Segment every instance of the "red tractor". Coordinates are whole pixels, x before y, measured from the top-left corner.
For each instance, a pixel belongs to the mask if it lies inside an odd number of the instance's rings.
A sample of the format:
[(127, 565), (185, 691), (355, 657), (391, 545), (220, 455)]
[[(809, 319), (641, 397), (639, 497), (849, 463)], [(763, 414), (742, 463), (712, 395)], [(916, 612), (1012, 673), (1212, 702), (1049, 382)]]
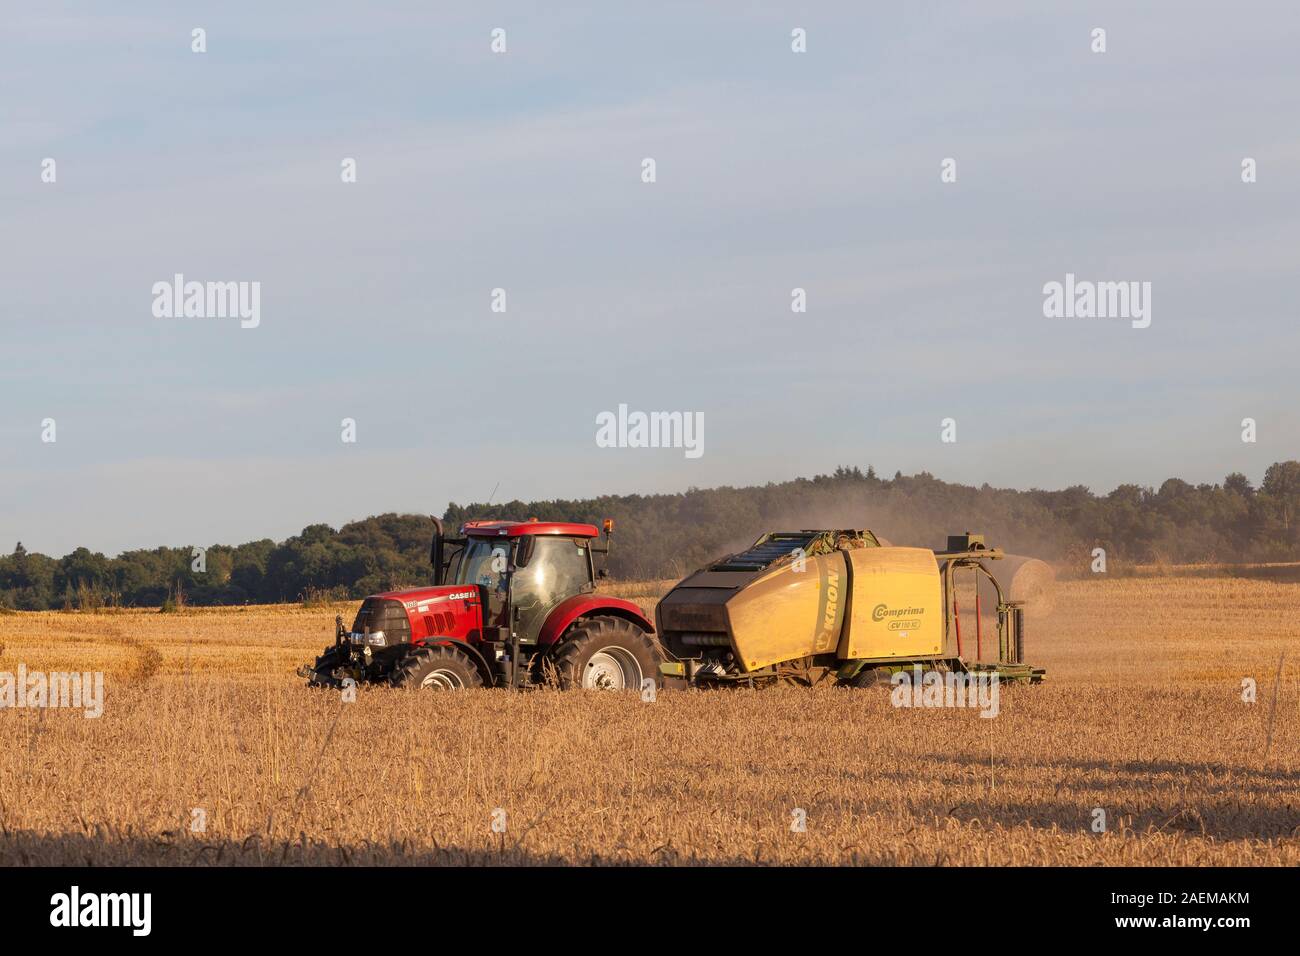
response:
[(661, 653), (652, 624), (633, 602), (595, 594), (597, 576), (592, 553), (608, 554), (612, 521), (605, 521), (606, 543), (598, 543), (599, 530), (591, 524), (529, 521), (468, 521), (458, 537), (444, 536), (442, 523), (436, 519), (431, 554), (435, 585), (365, 597), (350, 632), (336, 618), (336, 641), (311, 665), (298, 670), (314, 686), (341, 686), (346, 679), (414, 688), (455, 689), (489, 686), (526, 687), (552, 682), (564, 688), (640, 690), (646, 678), (661, 686)]

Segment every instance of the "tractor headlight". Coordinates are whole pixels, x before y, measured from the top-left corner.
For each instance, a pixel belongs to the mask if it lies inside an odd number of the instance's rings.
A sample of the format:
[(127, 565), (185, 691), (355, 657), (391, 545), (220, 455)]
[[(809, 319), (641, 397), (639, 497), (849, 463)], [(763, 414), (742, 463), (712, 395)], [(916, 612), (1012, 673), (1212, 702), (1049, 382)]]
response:
[(350, 634), (351, 642), (355, 645), (362, 646), (383, 647), (387, 646), (387, 639), (384, 631), (377, 631), (366, 634), (354, 632)]

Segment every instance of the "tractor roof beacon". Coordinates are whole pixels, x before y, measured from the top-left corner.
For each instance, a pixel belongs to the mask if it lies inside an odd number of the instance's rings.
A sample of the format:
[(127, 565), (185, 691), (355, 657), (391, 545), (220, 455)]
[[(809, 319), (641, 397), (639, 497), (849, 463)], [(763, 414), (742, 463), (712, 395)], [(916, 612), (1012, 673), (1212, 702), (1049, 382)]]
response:
[(311, 685), (339, 687), (350, 681), (429, 689), (459, 689), (486, 686), (525, 688), (548, 682), (566, 688), (642, 690), (648, 681), (660, 686), (662, 656), (652, 623), (635, 603), (597, 593), (597, 582), (606, 572), (595, 568), (594, 554), (608, 554), (614, 521), (604, 521), (604, 543), (595, 525), (563, 522), (475, 520), (464, 523), (456, 536), (448, 536), (437, 518), (430, 548), (433, 586), (374, 594), (364, 599), (350, 630), (337, 617), (335, 642), (312, 664), (298, 669)]

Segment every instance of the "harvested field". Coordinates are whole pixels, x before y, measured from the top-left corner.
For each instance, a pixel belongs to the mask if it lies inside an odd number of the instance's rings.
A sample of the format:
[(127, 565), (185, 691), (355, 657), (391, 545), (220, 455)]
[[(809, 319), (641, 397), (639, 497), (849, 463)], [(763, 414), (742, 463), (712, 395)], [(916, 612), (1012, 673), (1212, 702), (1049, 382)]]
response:
[[(1034, 623), (1027, 656), (1050, 673), (1042, 687), (1003, 688), (998, 718), (982, 720), (975, 710), (894, 708), (887, 690), (805, 689), (662, 692), (653, 704), (632, 696), (491, 690), (443, 695), (363, 688), (354, 703), (303, 687), (292, 671), (331, 640), (333, 616), (356, 608), (257, 607), (159, 612), (21, 613), (0, 616), (0, 670), (104, 670), (107, 697), (98, 720), (72, 710), (0, 709), (0, 864), (512, 863), (701, 864), (1300, 864), (1300, 650), (1296, 644), (1300, 584), (1258, 580), (1148, 576), (1061, 582), (1052, 615)], [(612, 586), (649, 609), (670, 581)], [(1242, 680), (1257, 681), (1257, 703), (1242, 702)], [(790, 830), (795, 808), (806, 811), (806, 833)], [(1106, 833), (1092, 830), (1098, 808), (1106, 812)], [(1275, 695), (1280, 654), (1290, 648)]]

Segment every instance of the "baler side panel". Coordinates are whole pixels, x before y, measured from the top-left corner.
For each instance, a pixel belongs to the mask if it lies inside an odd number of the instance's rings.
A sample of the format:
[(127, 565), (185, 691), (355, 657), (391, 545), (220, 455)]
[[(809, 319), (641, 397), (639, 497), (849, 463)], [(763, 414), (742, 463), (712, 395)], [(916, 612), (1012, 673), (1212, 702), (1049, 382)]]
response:
[(933, 552), (922, 548), (885, 547), (853, 550), (844, 553), (852, 564), (853, 598), (850, 619), (839, 644), (839, 657), (846, 659), (910, 658), (941, 654), (943, 647), (943, 593), (937, 561)]
[(847, 596), (847, 576), (843, 551), (805, 558), (802, 565), (791, 562), (762, 575), (727, 601), (726, 608), (733, 648), (742, 670), (752, 671), (769, 665), (834, 651), (840, 639)]

